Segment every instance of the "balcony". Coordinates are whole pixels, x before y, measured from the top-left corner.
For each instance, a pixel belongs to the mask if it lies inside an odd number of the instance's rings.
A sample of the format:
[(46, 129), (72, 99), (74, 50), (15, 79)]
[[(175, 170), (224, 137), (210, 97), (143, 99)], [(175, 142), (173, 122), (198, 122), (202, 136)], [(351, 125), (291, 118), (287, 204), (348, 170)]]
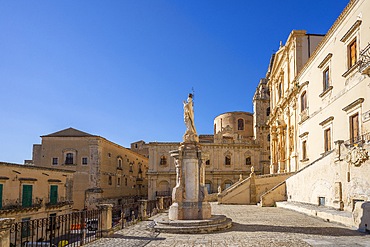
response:
[(27, 202), (22, 202), (21, 199), (15, 199), (13, 200), (9, 199), (5, 199), (1, 208), (0, 207), (0, 211), (15, 211), (32, 210), (36, 210), (40, 208), (41, 208), (43, 199), (39, 198), (37, 198)]
[(58, 208), (68, 205), (72, 205), (73, 203), (73, 201), (70, 201), (63, 197), (59, 197), (57, 201), (53, 202), (48, 201), (50, 202), (45, 203), (45, 207), (48, 209), (53, 208)]
[(364, 134), (354, 138), (352, 138), (344, 142), (344, 145), (348, 148), (350, 148), (356, 146), (363, 146), (364, 144), (369, 145), (370, 145), (370, 132)]
[(360, 52), (359, 57), (359, 62), (358, 60), (359, 66), (359, 72), (363, 74), (368, 74), (366, 75), (370, 76), (370, 43)]

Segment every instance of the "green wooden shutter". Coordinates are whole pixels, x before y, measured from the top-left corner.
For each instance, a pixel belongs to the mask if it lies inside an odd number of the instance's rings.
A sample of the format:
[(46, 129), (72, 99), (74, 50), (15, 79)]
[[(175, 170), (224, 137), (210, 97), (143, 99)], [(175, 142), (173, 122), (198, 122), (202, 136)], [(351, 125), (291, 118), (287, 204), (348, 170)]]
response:
[(28, 207), (32, 206), (32, 185), (23, 185), (22, 196), (22, 207)]
[(0, 210), (2, 207), (2, 200), (3, 188), (3, 184), (0, 184)]
[(58, 201), (58, 186), (56, 185), (51, 185), (50, 188), (50, 204), (56, 204)]

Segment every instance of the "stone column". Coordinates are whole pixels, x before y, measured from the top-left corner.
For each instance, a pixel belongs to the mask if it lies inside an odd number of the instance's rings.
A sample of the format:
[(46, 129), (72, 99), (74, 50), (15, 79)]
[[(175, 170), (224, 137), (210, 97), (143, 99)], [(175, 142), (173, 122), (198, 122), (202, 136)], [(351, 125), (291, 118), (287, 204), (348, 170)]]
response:
[(14, 223), (15, 219), (11, 218), (0, 218), (0, 247), (9, 247), (10, 245), (10, 233), (11, 225)]
[(276, 173), (277, 169), (278, 162), (277, 161), (277, 154), (278, 150), (277, 147), (277, 143), (278, 139), (277, 138), (276, 127), (271, 127), (271, 139), (272, 143), (271, 154), (272, 158), (271, 156), (270, 173), (271, 174), (272, 174)]
[(112, 209), (113, 205), (111, 204), (101, 204), (97, 206), (102, 212), (101, 218), (102, 224), (102, 229), (101, 229), (103, 238), (104, 237), (106, 237), (112, 234), (113, 233), (112, 224)]
[(158, 200), (158, 206), (160, 211), (163, 211), (164, 207), (164, 197), (159, 197)]

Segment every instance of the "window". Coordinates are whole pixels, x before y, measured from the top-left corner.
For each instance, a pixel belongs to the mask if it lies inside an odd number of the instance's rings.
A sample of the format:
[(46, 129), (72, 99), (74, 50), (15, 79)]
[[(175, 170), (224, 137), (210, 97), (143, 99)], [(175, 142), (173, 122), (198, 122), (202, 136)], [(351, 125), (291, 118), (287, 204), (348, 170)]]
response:
[(109, 151), (108, 155), (109, 159), (111, 157), (111, 153)]
[(65, 164), (67, 165), (74, 164), (73, 159), (73, 153), (67, 153), (66, 155)]
[(356, 64), (357, 62), (357, 46), (356, 39), (354, 39), (348, 46), (348, 67), (350, 68)]
[(302, 160), (306, 160), (307, 158), (307, 142), (306, 140), (302, 142)]
[(22, 207), (28, 207), (32, 206), (32, 185), (23, 185), (22, 188)]
[(325, 129), (324, 132), (324, 151), (327, 152), (331, 150), (331, 129), (329, 128), (327, 129)]
[(232, 184), (232, 182), (230, 181), (226, 181), (225, 184), (225, 189), (229, 188)]
[(359, 122), (358, 113), (354, 114), (356, 115), (350, 116), (350, 142), (353, 143), (357, 143), (359, 140)]
[(266, 116), (269, 116), (270, 114), (270, 107), (267, 107), (266, 112)]
[(330, 78), (329, 77), (329, 67), (327, 67), (323, 72), (323, 91), (324, 91), (328, 90), (330, 86), (329, 83)]
[(111, 185), (112, 185), (112, 176), (109, 175), (108, 180), (108, 184)]
[(244, 164), (249, 165), (251, 165), (252, 161), (251, 163), (251, 157), (246, 157), (246, 163)]
[(52, 158), (52, 165), (58, 165), (58, 158)]
[(3, 188), (3, 184), (0, 184), (0, 210), (2, 207), (2, 202)]
[(128, 181), (126, 177), (125, 179), (125, 186), (129, 185), (128, 184)]
[(51, 185), (50, 188), (50, 196), (49, 200), (50, 204), (57, 204), (58, 200), (58, 185)]
[(117, 167), (120, 169), (122, 169), (122, 159), (120, 158), (118, 158), (117, 163)]
[(118, 177), (117, 180), (117, 186), (120, 186), (121, 182), (121, 178)]
[(210, 164), (210, 160), (207, 160), (206, 163), (207, 166), (211, 165)]
[(238, 130), (244, 130), (244, 120), (242, 119), (238, 119)]
[(282, 96), (282, 83), (279, 83), (278, 88), (278, 90), (279, 100)]
[(212, 193), (211, 185), (211, 182), (210, 181), (206, 181), (205, 184), (206, 187), (209, 195), (210, 194)]
[(225, 165), (231, 165), (231, 158), (228, 154), (226, 157), (225, 155)]
[(160, 158), (160, 165), (166, 165), (167, 164), (167, 160), (166, 156), (162, 155)]
[(270, 142), (271, 138), (270, 134), (268, 134), (267, 137), (267, 141)]
[(82, 165), (87, 165), (88, 163), (88, 158), (87, 157), (83, 157), (82, 160)]
[(325, 206), (325, 197), (320, 197), (318, 198), (319, 200), (319, 206)]
[(306, 111), (307, 105), (307, 95), (305, 90), (301, 95), (300, 97), (301, 105), (301, 111), (302, 113), (305, 109)]

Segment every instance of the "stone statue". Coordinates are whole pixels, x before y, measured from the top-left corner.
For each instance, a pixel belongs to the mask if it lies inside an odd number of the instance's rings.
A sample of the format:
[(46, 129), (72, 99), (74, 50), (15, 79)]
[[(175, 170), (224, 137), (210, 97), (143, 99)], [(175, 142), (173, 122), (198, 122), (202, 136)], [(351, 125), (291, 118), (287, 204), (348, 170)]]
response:
[(184, 120), (186, 127), (186, 131), (184, 137), (184, 141), (198, 141), (197, 134), (194, 122), (194, 118), (193, 101), (193, 96), (194, 95), (190, 94), (189, 95), (186, 103), (186, 101), (183, 102), (184, 106)]
[(218, 194), (221, 194), (222, 191), (221, 186), (218, 186)]

